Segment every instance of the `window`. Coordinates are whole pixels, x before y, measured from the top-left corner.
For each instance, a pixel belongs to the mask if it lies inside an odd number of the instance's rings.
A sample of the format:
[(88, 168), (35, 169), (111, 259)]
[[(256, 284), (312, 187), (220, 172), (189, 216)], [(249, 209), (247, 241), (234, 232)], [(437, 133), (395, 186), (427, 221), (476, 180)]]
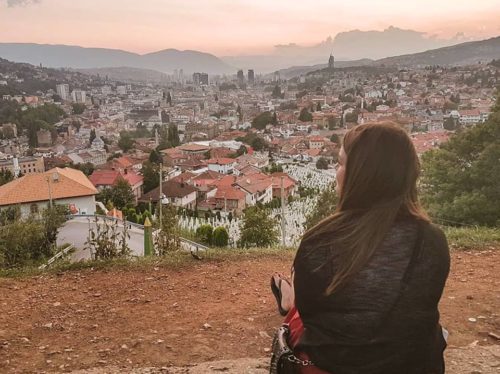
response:
[(36, 204), (31, 204), (30, 209), (31, 214), (37, 214), (39, 210), (38, 209), (38, 205)]

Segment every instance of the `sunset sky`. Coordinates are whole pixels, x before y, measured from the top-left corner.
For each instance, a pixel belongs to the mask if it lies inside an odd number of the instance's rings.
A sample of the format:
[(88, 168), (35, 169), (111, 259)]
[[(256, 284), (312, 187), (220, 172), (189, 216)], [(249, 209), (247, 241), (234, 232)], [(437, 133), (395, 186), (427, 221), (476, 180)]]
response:
[(417, 30), (442, 38), (449, 38), (462, 31), (468, 38), (479, 39), (500, 35), (500, 0), (421, 0), (409, 2), (398, 0), (311, 0), (307, 1), (283, 0), (78, 0), (0, 0), (0, 42), (23, 42), (63, 44), (123, 49), (140, 53), (145, 53), (167, 48), (192, 49), (213, 53), (217, 55), (253, 54), (270, 52), (276, 44), (296, 43), (303, 45), (312, 45), (338, 33), (355, 29), (366, 30), (382, 30), (391, 25), (401, 28)]

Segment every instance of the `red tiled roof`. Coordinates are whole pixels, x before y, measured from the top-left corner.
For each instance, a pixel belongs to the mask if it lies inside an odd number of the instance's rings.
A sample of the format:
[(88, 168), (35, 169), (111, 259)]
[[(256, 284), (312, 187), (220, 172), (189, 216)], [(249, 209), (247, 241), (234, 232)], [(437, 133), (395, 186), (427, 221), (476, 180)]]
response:
[[(90, 181), (81, 171), (69, 168), (54, 168), (44, 173), (32, 174), (19, 178), (0, 187), (0, 206), (26, 203), (49, 200), (50, 197), (55, 200), (59, 199), (95, 195), (97, 191)], [(49, 194), (49, 182), (51, 197)]]
[(215, 195), (216, 200), (217, 199), (221, 199), (232, 200), (241, 200), (245, 199), (246, 193), (237, 188), (230, 186), (224, 186), (226, 187), (218, 188)]
[(95, 170), (89, 178), (89, 179), (93, 184), (95, 186), (110, 186), (114, 185), (120, 174), (118, 171), (114, 170)]
[(178, 147), (176, 148), (182, 151), (198, 151), (209, 150), (210, 148), (210, 147), (197, 144), (186, 144)]
[(226, 165), (231, 164), (236, 162), (235, 159), (229, 158), (216, 158), (208, 160), (207, 159), (207, 164)]

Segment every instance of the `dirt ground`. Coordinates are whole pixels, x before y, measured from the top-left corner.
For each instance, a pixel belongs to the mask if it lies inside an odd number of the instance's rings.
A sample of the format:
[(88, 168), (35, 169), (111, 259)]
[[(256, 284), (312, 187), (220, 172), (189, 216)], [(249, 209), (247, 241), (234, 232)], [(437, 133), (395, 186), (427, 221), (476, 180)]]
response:
[[(77, 271), (19, 279), (0, 279), (0, 372), (52, 372), (113, 367), (119, 372), (129, 372), (137, 368), (184, 366), (213, 361), (263, 358), (268, 357), (272, 334), (282, 319), (277, 313), (274, 299), (269, 290), (269, 278), (273, 271), (288, 272), (292, 258), (265, 257), (258, 259), (242, 259), (238, 261), (209, 262), (201, 261), (177, 270), (151, 267), (147, 270)], [(498, 353), (500, 322), (500, 250), (457, 252), (452, 253), (452, 269), (441, 304), (442, 323), (450, 332), (449, 347), (454, 356), (449, 359), (449, 365), (461, 366), (460, 352), (464, 351), (464, 360), (471, 364), (470, 354), (474, 347), (494, 348)], [(500, 361), (500, 355), (495, 354), (485, 363), (494, 368)]]

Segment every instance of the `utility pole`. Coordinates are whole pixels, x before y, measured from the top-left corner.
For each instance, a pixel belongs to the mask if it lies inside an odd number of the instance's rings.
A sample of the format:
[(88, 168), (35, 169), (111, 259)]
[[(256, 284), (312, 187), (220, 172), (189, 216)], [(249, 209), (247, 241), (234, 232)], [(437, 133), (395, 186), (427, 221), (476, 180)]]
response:
[(162, 170), (163, 166), (164, 165), (160, 164), (159, 175), (159, 221), (160, 231), (162, 227), (162, 206), (163, 202), (162, 181)]
[(286, 224), (285, 219), (285, 208), (284, 189), (284, 176), (281, 176), (281, 219), (282, 239), (282, 243), (283, 247), (286, 247), (286, 241), (285, 228)]
[(49, 208), (52, 209), (52, 204), (53, 206), (52, 199), (52, 194), (50, 182), (50, 178), (48, 175), (46, 178), (48, 184), (49, 200)]

